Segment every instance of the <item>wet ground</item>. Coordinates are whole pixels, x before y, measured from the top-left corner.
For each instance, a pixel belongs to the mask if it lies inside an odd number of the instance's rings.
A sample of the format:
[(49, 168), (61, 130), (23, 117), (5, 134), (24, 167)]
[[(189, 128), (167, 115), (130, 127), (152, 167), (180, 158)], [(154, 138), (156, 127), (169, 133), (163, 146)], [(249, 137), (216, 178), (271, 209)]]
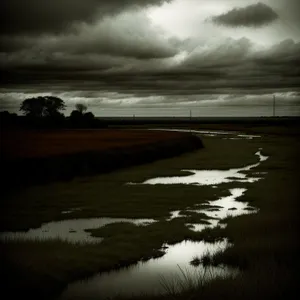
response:
[[(162, 282), (171, 282), (175, 278), (182, 278), (182, 269), (190, 275), (193, 280), (200, 277), (204, 280), (209, 280), (217, 276), (228, 276), (236, 274), (237, 270), (222, 266), (211, 268), (209, 274), (201, 264), (196, 268), (190, 264), (194, 256), (200, 257), (207, 254), (211, 255), (219, 251), (223, 251), (230, 246), (226, 240), (215, 243), (211, 243), (184, 241), (174, 245), (164, 245), (162, 249), (166, 254), (158, 259), (151, 259), (145, 262), (139, 262), (131, 267), (96, 275), (87, 280), (71, 283), (62, 295), (61, 299), (99, 299), (99, 297), (110, 297), (116, 294), (127, 295), (144, 293), (151, 294), (162, 293), (164, 289)], [(5, 232), (0, 234), (1, 239), (52, 239), (59, 238), (71, 242), (99, 243), (104, 239), (100, 237), (94, 237), (86, 230), (100, 228), (112, 223), (127, 222), (142, 226), (146, 226), (159, 220), (153, 218), (145, 219), (111, 218), (104, 217), (100, 218), (76, 219), (45, 223), (41, 227), (23, 232)], [(254, 155), (258, 158), (256, 163), (226, 170), (207, 170), (185, 169), (181, 171), (191, 174), (180, 176), (153, 177), (141, 182), (132, 182), (126, 183), (132, 185), (177, 185), (212, 186), (216, 188), (220, 185), (226, 183), (254, 183), (263, 179), (266, 173), (254, 172), (249, 175), (247, 171), (253, 170), (268, 158), (260, 147)], [(243, 214), (256, 213), (258, 210), (247, 203), (236, 200), (246, 193), (247, 188), (230, 188), (230, 194), (213, 201), (206, 201), (205, 207), (201, 204), (196, 204), (192, 207), (187, 207), (181, 210), (170, 211), (168, 221), (184, 216), (190, 212), (207, 215), (209, 224), (185, 223), (191, 230), (199, 232), (208, 227), (212, 228), (216, 226), (222, 227), (227, 226), (221, 222), (225, 218), (230, 216), (234, 217)], [(203, 135), (209, 138), (234, 139), (244, 139), (248, 140), (259, 139), (261, 136), (248, 135), (236, 132), (184, 130), (180, 131)], [(61, 215), (69, 215), (81, 208), (71, 208), (67, 210), (61, 210)]]

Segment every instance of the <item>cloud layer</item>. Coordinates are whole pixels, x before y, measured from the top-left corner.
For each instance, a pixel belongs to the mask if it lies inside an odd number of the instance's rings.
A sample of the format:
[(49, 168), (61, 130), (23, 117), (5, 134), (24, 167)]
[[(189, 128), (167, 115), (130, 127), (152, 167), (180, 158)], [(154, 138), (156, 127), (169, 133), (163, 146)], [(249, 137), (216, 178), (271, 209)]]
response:
[[(253, 90), (260, 89), (296, 88), (300, 86), (300, 44), (288, 39), (269, 48), (259, 49), (247, 38), (235, 39), (231, 38), (212, 39), (199, 45), (191, 52), (183, 52), (180, 61), (170, 52), (170, 57), (166, 58), (162, 56), (158, 58), (147, 59), (143, 56), (129, 57), (122, 55), (122, 51), (114, 54), (92, 53), (74, 51), (74, 47), (63, 47), (58, 51), (33, 52), (29, 49), (0, 56), (1, 65), (6, 75), (4, 79), (7, 85), (11, 82), (17, 84), (27, 83), (35, 84), (42, 81), (61, 84), (67, 83), (72, 86), (85, 86), (92, 90), (97, 89), (130, 93), (134, 93), (138, 95), (182, 95), (218, 93), (227, 89)], [(137, 42), (135, 51), (138, 51), (139, 44)], [(163, 48), (163, 44), (159, 44)], [(155, 53), (152, 49), (151, 53)]]
[(278, 15), (272, 8), (267, 5), (263, 3), (255, 4), (240, 8), (235, 8), (225, 13), (211, 18), (214, 23), (221, 25), (232, 27), (262, 27), (270, 24), (278, 19)]
[(107, 1), (97, 0), (53, 0), (49, 1), (39, 0), (0, 0), (0, 34), (28, 34), (32, 35), (50, 33), (60, 33), (66, 30), (71, 30), (74, 24), (82, 22), (90, 23), (106, 15), (113, 15), (130, 8), (143, 7), (150, 5), (157, 5), (169, 0), (111, 0)]

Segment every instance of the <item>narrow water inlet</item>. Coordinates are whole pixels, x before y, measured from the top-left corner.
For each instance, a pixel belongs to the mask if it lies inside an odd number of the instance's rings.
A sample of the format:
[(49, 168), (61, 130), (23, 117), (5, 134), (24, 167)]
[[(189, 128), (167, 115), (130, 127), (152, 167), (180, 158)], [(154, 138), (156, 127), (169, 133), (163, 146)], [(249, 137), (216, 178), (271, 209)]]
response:
[[(200, 134), (204, 136), (211, 137), (220, 136), (224, 136), (223, 139), (247, 139), (251, 140), (255, 138), (261, 138), (261, 136), (260, 135), (242, 134), (236, 131), (228, 131), (208, 130), (202, 130), (184, 129), (149, 129), (152, 130), (168, 131), (185, 132), (197, 134)], [(231, 137), (229, 138), (225, 136), (231, 136), (233, 135), (236, 137)]]
[(154, 295), (167, 293), (161, 281), (172, 284), (176, 280), (184, 281), (183, 275), (181, 269), (196, 284), (198, 280), (210, 280), (219, 276), (224, 277), (231, 276), (237, 273), (237, 270), (221, 266), (219, 267), (210, 267), (208, 277), (203, 266), (194, 267), (190, 262), (195, 257), (201, 257), (208, 254), (211, 255), (220, 251), (224, 251), (230, 245), (226, 239), (215, 243), (184, 241), (174, 245), (163, 245), (167, 247), (165, 256), (155, 259), (151, 259), (145, 262), (139, 262), (135, 265), (131, 267), (96, 275), (90, 279), (83, 281), (78, 281), (68, 285), (68, 286), (61, 296), (60, 300), (73, 299), (105, 299), (105, 297), (112, 297), (117, 295), (128, 296), (137, 296), (141, 294)]
[(247, 202), (236, 201), (237, 198), (242, 196), (246, 191), (246, 189), (241, 189), (243, 188), (237, 189), (238, 188), (229, 190), (231, 195), (222, 198), (214, 201), (208, 201), (208, 204), (212, 206), (219, 206), (221, 207), (217, 210), (201, 209), (200, 205), (200, 209), (188, 210), (189, 211), (198, 213), (202, 213), (209, 217), (214, 218), (209, 220), (211, 224), (198, 224), (188, 223), (189, 226), (193, 226), (192, 230), (197, 231), (201, 231), (206, 228), (213, 228), (217, 226), (224, 228), (226, 227), (226, 224), (222, 224), (220, 221), (228, 217), (235, 217), (240, 215), (256, 213), (258, 209), (249, 206)]
[[(149, 129), (150, 130), (167, 131), (185, 132), (190, 133), (203, 134), (208, 136), (225, 135), (232, 135), (237, 134), (240, 132), (234, 131), (229, 131), (211, 130), (203, 130), (185, 129), (169, 129), (157, 128)], [(245, 134), (244, 133), (243, 137), (249, 136)]]

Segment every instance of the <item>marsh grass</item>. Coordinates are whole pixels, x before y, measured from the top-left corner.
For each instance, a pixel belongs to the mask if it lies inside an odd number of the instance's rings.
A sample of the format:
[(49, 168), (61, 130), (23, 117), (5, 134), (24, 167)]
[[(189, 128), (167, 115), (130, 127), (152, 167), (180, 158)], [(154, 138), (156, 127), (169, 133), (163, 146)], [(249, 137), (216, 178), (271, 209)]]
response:
[[(167, 280), (164, 276), (160, 276), (160, 283), (164, 289), (167, 294), (171, 296), (176, 296), (178, 293), (183, 292), (186, 290), (193, 290), (195, 287), (195, 274), (191, 274), (193, 273), (187, 269), (183, 269), (178, 265), (177, 265), (180, 272), (179, 275), (174, 275), (173, 280)], [(201, 276), (200, 278), (197, 279), (201, 279)]]
[[(264, 137), (263, 139), (250, 141), (237, 140), (203, 139), (206, 149), (165, 160), (104, 175), (81, 179), (39, 187), (32, 187), (22, 191), (12, 193), (1, 200), (1, 230), (17, 230), (40, 226), (44, 222), (69, 218), (96, 217), (145, 217), (156, 218), (160, 221), (143, 228), (137, 228), (131, 224), (122, 230), (115, 225), (94, 231), (94, 235), (107, 235), (100, 244), (73, 245), (60, 241), (25, 241), (1, 242), (1, 264), (6, 275), (4, 287), (24, 295), (38, 294), (40, 299), (51, 291), (58, 293), (68, 283), (74, 280), (84, 278), (93, 274), (127, 266), (153, 254), (153, 249), (159, 249), (165, 243), (176, 243), (184, 239), (214, 241), (226, 236), (234, 245), (222, 253), (215, 254), (212, 262), (217, 265), (225, 264), (241, 270), (241, 274), (234, 278), (218, 279), (208, 282), (201, 288), (187, 289), (173, 297), (177, 299), (234, 299), (261, 299), (279, 299), (276, 295), (287, 297), (298, 285), (294, 285), (299, 269), (299, 244), (297, 240), (299, 233), (299, 184), (298, 155), (299, 143), (296, 139), (284, 137)], [(180, 175), (180, 169), (225, 169), (258, 162), (254, 154), (260, 146), (270, 156), (269, 160), (262, 163), (255, 171), (269, 172), (264, 180), (251, 184), (240, 183), (219, 185), (217, 189), (211, 187), (179, 186), (162, 186), (126, 185), (127, 182), (141, 182), (152, 177)], [(192, 207), (198, 204), (207, 204), (207, 200), (215, 200), (222, 196), (229, 195), (228, 189), (234, 187), (247, 187), (246, 194), (236, 200), (248, 202), (259, 209), (259, 213), (224, 220), (226, 228), (217, 227), (213, 229), (208, 228), (199, 233), (192, 232), (185, 225), (185, 219), (175, 219), (169, 222), (164, 221), (172, 210), (183, 210), (188, 206)], [(74, 207), (83, 209), (67, 215), (61, 215), (61, 211)]]
[(201, 291), (209, 281), (216, 279), (223, 279), (227, 277), (234, 278), (234, 272), (231, 276), (230, 274), (226, 275), (215, 275), (215, 269), (209, 266), (202, 266), (202, 268), (196, 268), (192, 271), (186, 268), (183, 268), (178, 265), (179, 273), (171, 279), (167, 279), (163, 276), (160, 276), (160, 283), (164, 290), (164, 294), (165, 294), (174, 298), (187, 294), (187, 293), (191, 295), (196, 292), (201, 294)]
[(201, 260), (198, 256), (194, 256), (190, 262), (190, 266), (191, 265), (195, 267), (199, 266), (201, 264)]

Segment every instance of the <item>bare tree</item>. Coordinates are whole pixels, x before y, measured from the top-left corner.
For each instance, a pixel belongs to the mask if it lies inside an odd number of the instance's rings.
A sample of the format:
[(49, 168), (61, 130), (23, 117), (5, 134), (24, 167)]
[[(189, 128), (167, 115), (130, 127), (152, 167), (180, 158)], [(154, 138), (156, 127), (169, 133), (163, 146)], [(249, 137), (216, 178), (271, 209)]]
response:
[(76, 110), (82, 114), (87, 110), (87, 105), (86, 105), (82, 103), (77, 103), (75, 106)]

